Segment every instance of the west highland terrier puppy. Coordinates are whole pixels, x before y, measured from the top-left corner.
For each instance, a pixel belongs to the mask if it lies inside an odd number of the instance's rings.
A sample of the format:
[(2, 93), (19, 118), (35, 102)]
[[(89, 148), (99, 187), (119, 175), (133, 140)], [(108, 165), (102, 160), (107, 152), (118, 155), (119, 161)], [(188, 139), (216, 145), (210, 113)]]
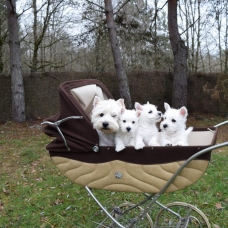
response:
[(138, 125), (139, 118), (141, 114), (141, 111), (129, 110), (123, 108), (121, 113), (122, 113), (119, 120), (119, 131), (116, 132), (115, 139), (115, 146), (116, 144), (115, 150), (118, 152), (122, 150), (127, 146), (134, 146), (135, 144), (135, 136)]
[(169, 103), (164, 103), (165, 111), (163, 115), (163, 119), (164, 119), (160, 124), (160, 130), (161, 128), (160, 137), (160, 145), (163, 146), (188, 146), (188, 142), (187, 139), (189, 134), (193, 129), (193, 127), (189, 127), (186, 131), (186, 124), (188, 112), (186, 108), (184, 106), (179, 109), (175, 109), (170, 107)]
[(159, 133), (156, 124), (158, 122), (161, 120), (162, 112), (158, 111), (156, 106), (147, 102), (147, 104), (142, 105), (137, 102), (135, 104), (135, 109), (141, 111), (141, 115), (140, 115), (138, 128), (136, 134), (135, 150), (141, 149), (145, 146), (159, 146), (159, 136), (158, 138)]
[(116, 101), (112, 99), (107, 100), (103, 100), (97, 96), (96, 95), (93, 101), (93, 108), (91, 117), (91, 121), (93, 125), (93, 128), (97, 130), (99, 137), (99, 145), (102, 146), (114, 146), (115, 133), (119, 130), (118, 120), (121, 114), (122, 107), (123, 108), (125, 108), (124, 101), (124, 99), (120, 99)]

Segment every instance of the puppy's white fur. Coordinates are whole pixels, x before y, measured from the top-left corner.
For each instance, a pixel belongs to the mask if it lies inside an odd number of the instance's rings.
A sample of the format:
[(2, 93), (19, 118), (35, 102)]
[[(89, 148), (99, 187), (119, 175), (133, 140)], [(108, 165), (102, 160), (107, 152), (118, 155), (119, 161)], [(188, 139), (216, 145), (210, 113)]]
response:
[(156, 125), (156, 123), (160, 121), (162, 113), (158, 111), (156, 106), (147, 102), (146, 104), (142, 105), (137, 102), (135, 104), (135, 109), (141, 111), (138, 128), (136, 134), (135, 150), (141, 149), (145, 146), (159, 146), (158, 134), (158, 129)]
[(179, 109), (175, 109), (170, 107), (169, 103), (164, 103), (165, 111), (163, 118), (164, 119), (160, 124), (160, 130), (161, 128), (160, 137), (160, 145), (163, 146), (188, 146), (188, 142), (187, 141), (189, 133), (194, 129), (190, 126), (186, 131), (186, 124), (188, 112), (185, 106), (184, 106)]
[(115, 150), (118, 152), (122, 150), (127, 146), (134, 146), (135, 144), (135, 136), (138, 125), (139, 118), (142, 111), (128, 110), (124, 108), (123, 108), (121, 113), (122, 113), (119, 120), (119, 131), (116, 132), (115, 139), (115, 146), (116, 144)]
[(97, 96), (95, 96), (93, 102), (93, 108), (91, 117), (91, 121), (93, 125), (93, 128), (97, 130), (99, 137), (99, 145), (102, 146), (114, 146), (114, 144), (115, 132), (119, 130), (118, 120), (120, 116), (122, 107), (123, 108), (125, 108), (124, 102), (123, 98), (116, 101), (114, 99), (104, 100), (103, 100)]

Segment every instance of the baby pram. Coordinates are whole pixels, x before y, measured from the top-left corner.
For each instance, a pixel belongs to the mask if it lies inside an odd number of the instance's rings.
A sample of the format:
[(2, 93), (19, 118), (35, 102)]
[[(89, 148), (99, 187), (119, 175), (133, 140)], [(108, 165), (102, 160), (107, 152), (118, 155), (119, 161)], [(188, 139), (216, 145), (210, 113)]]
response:
[[(188, 138), (189, 146), (175, 147), (145, 147), (141, 150), (136, 150), (132, 147), (126, 147), (122, 152), (116, 153), (114, 147), (103, 147), (99, 146), (99, 140), (97, 132), (93, 128), (90, 119), (93, 99), (95, 95), (103, 99), (114, 98), (106, 87), (100, 81), (93, 79), (77, 80), (63, 83), (59, 86), (60, 106), (60, 112), (57, 114), (46, 119), (42, 124), (44, 126), (43, 131), (48, 135), (55, 138), (47, 147), (53, 162), (64, 176), (84, 187), (108, 217), (95, 226), (100, 228), (111, 227), (144, 227), (142, 228), (153, 227), (211, 227), (208, 219), (203, 212), (194, 206), (186, 203), (178, 202), (171, 203), (167, 205), (162, 205), (158, 200), (161, 195), (166, 192), (172, 192), (183, 189), (188, 186), (196, 182), (205, 172), (209, 164), (212, 150), (222, 147), (227, 146), (228, 142), (215, 145), (219, 126), (228, 123), (228, 120), (213, 127), (203, 128), (195, 128)], [(100, 189), (118, 192), (130, 192), (141, 193), (146, 197), (137, 204), (126, 202), (118, 206), (114, 206), (112, 210), (108, 211), (100, 202), (93, 193), (91, 189)], [(156, 203), (160, 208), (155, 217), (152, 219), (149, 212)]]

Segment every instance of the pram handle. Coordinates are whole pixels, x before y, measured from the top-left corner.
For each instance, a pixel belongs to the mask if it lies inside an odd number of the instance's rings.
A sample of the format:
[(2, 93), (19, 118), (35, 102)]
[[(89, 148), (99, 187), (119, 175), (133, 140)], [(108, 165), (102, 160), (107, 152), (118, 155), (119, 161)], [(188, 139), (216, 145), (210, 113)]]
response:
[[(147, 198), (151, 200), (149, 204), (147, 204), (147, 206), (139, 215), (139, 216), (126, 227), (122, 225), (107, 211), (105, 207), (102, 206), (102, 205), (96, 197), (92, 192), (92, 188), (91, 190), (88, 186), (85, 186), (85, 188), (90, 195), (111, 220), (117, 224), (119, 228), (129, 228), (133, 227), (136, 222), (145, 218), (154, 203), (155, 203), (161, 206), (162, 204), (161, 204), (157, 201), (162, 194), (166, 191), (169, 186), (180, 173), (190, 162), (203, 154), (208, 152), (212, 150), (227, 146), (228, 146), (228, 140), (227, 142), (221, 143), (204, 149), (195, 154), (185, 161), (182, 165), (173, 175), (160, 191), (158, 193), (150, 195), (151, 194), (145, 193), (144, 194)], [(141, 202), (141, 203), (131, 207), (133, 208), (138, 206), (142, 203), (143, 205), (144, 201)], [(165, 206), (163, 206), (161, 207), (165, 208)]]
[(70, 116), (68, 117), (67, 117), (63, 119), (59, 120), (55, 122), (45, 121), (41, 123), (41, 125), (45, 125), (45, 124), (54, 128), (56, 128), (63, 140), (66, 147), (69, 152), (70, 150), (70, 148), (69, 148), (66, 140), (59, 127), (58, 126), (62, 123), (70, 119), (83, 119), (83, 116)]
[[(145, 216), (148, 212), (151, 207), (158, 199), (167, 189), (170, 185), (180, 173), (190, 162), (203, 154), (215, 149), (221, 148), (227, 146), (228, 146), (228, 141), (226, 142), (225, 142), (215, 145), (209, 147), (204, 149), (193, 155), (185, 161), (182, 165), (173, 175), (160, 191), (153, 196), (151, 194), (151, 201), (148, 206), (139, 217), (140, 217), (144, 218)], [(148, 197), (149, 197), (149, 194), (144, 194)], [(130, 227), (132, 227), (131, 225)]]
[(227, 121), (222, 122), (214, 126), (214, 127), (218, 127), (228, 123), (228, 119)]
[(228, 141), (226, 142), (225, 142), (208, 147), (191, 156), (191, 157), (187, 159), (171, 178), (169, 180), (163, 188), (159, 193), (163, 194), (166, 190), (168, 187), (185, 167), (193, 160), (207, 152), (223, 147), (228, 146)]

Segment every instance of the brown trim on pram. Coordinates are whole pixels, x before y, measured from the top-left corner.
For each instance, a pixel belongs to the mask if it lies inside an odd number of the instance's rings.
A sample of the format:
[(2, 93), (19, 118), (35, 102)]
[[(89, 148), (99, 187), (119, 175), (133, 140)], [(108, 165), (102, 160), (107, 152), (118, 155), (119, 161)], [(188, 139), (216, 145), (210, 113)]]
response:
[[(135, 164), (147, 165), (162, 164), (181, 161), (186, 160), (193, 155), (198, 152), (202, 149), (206, 148), (206, 146), (202, 147), (189, 147), (185, 146), (181, 147), (159, 147), (146, 147), (142, 150), (136, 150), (132, 147), (127, 147), (121, 152), (117, 153), (114, 147), (101, 147), (98, 153), (92, 151), (87, 153), (81, 152), (73, 153), (75, 152), (63, 152), (65, 153), (60, 152), (50, 151), (50, 157), (62, 157), (83, 162), (95, 164), (108, 162), (118, 160), (124, 162)], [(197, 158), (199, 160), (210, 160), (211, 152), (208, 152)]]
[[(145, 147), (141, 150), (136, 150), (132, 147), (127, 147), (122, 151), (117, 153), (115, 150), (115, 147), (99, 147), (99, 152), (94, 152), (92, 147), (86, 153), (82, 151), (77, 150), (69, 152), (65, 147), (63, 151), (55, 150), (49, 150), (51, 157), (62, 157), (83, 162), (92, 163), (96, 164), (97, 163), (103, 163), (118, 160), (125, 162), (144, 165), (153, 164), (162, 164), (170, 162), (174, 162), (186, 160), (193, 155), (203, 149), (215, 144), (217, 136), (218, 129), (214, 127), (209, 128), (194, 128), (194, 132), (208, 131), (208, 129), (215, 132), (212, 139), (210, 145), (196, 146), (188, 146), (166, 147), (161, 146), (153, 147)], [(202, 160), (210, 160), (211, 152), (208, 152), (197, 158), (197, 159)]]

